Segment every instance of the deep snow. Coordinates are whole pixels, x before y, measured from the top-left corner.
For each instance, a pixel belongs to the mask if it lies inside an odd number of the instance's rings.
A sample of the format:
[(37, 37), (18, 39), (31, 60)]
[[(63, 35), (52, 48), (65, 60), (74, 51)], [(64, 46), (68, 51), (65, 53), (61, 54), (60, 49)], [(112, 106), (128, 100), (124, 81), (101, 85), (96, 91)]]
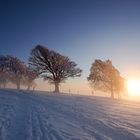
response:
[(15, 90), (0, 90), (0, 140), (136, 140), (140, 139), (140, 103), (127, 101), (122, 101), (112, 100), (104, 98), (85, 96), (55, 95), (39, 93), (34, 93), (34, 94), (24, 91), (19, 92)]

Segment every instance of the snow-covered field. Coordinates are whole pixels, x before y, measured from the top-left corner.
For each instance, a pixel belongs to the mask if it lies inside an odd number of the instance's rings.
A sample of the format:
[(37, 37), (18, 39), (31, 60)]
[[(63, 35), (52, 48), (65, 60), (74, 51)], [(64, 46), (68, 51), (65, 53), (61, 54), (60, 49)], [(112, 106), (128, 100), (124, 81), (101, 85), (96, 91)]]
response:
[(19, 92), (15, 90), (0, 90), (0, 140), (136, 140), (140, 139), (140, 103), (125, 101), (110, 100), (110, 99), (95, 97), (83, 96), (55, 95), (43, 94), (34, 93), (34, 94), (23, 91)]

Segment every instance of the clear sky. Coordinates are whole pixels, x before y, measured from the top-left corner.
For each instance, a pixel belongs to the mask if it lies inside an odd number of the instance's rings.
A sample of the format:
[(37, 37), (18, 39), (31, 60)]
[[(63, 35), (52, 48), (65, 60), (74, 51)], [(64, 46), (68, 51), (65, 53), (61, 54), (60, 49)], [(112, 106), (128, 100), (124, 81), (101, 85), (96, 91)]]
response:
[[(66, 89), (71, 88), (76, 91), (90, 93), (86, 78), (88, 76), (90, 67), (92, 63), (96, 59), (100, 59), (104, 60), (108, 59), (112, 60), (113, 64), (120, 71), (121, 75), (127, 79), (136, 77), (140, 79), (140, 0), (0, 0), (0, 54), (11, 54), (18, 57), (26, 63), (29, 57), (30, 51), (36, 44), (41, 44), (47, 47), (65, 55), (70, 57), (74, 61), (76, 62), (81, 69), (83, 69), (83, 73), (82, 77), (72, 80), (65, 84), (64, 88)], [(41, 82), (43, 89), (47, 83), (43, 84)]]

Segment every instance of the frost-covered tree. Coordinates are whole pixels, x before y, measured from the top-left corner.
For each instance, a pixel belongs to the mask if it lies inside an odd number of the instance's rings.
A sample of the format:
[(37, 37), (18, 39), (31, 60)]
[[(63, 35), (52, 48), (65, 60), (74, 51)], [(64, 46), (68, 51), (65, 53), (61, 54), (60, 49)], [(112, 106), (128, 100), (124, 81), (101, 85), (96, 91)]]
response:
[(65, 81), (66, 80), (70, 77), (76, 77), (81, 76), (81, 74), (82, 70), (79, 68), (77, 68), (77, 64), (69, 59), (69, 58), (60, 54), (55, 52), (55, 51), (50, 50), (44, 46), (38, 45), (36, 47), (32, 49), (31, 54), (31, 56), (29, 60), (29, 64), (36, 70), (39, 72), (44, 79), (44, 80), (48, 80), (51, 83), (55, 85), (55, 92), (59, 92), (59, 85), (60, 83)]
[(12, 82), (16, 84), (18, 90), (20, 90), (20, 86), (24, 77), (26, 73), (26, 67), (22, 61), (16, 57), (11, 56), (7, 56), (9, 60), (9, 64), (8, 65), (10, 77), (11, 82)]
[(8, 83), (9, 79), (8, 67), (7, 67), (9, 62), (8, 58), (6, 56), (0, 55), (0, 89), (3, 85), (3, 88), (5, 88), (7, 83)]
[(98, 89), (104, 91), (110, 91), (111, 95), (111, 98), (114, 98), (114, 94), (115, 92), (118, 93), (122, 90), (123, 90), (124, 82), (124, 78), (121, 77), (119, 71), (113, 66), (111, 61), (110, 60), (104, 61), (97, 59), (96, 59), (94, 63), (92, 65), (90, 69), (90, 73), (88, 78), (87, 78), (89, 82), (90, 80), (91, 86), (92, 86), (96, 89)]
[(5, 88), (7, 83), (9, 82), (9, 72), (8, 74), (7, 70), (3, 69), (5, 70), (0, 70), (0, 88), (3, 88), (1, 87)]
[(38, 77), (39, 73), (38, 75), (37, 71), (33, 70), (31, 67), (27, 67), (25, 76), (24, 80), (24, 84), (27, 85), (27, 90), (30, 90), (31, 87), (35, 88), (36, 84), (34, 80)]
[(8, 56), (0, 55), (0, 69), (2, 69), (6, 68), (9, 64), (9, 60)]

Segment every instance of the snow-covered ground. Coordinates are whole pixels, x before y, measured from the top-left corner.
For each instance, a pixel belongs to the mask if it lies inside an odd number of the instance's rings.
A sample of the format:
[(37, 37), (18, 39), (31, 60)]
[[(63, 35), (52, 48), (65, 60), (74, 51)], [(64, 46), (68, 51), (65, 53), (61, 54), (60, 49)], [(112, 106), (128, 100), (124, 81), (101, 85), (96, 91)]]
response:
[(52, 95), (40, 93), (34, 93), (34, 94), (23, 91), (19, 92), (15, 90), (0, 90), (0, 140), (136, 140), (140, 139), (140, 103), (135, 102), (111, 100), (109, 99), (96, 97), (82, 96), (56, 95)]

